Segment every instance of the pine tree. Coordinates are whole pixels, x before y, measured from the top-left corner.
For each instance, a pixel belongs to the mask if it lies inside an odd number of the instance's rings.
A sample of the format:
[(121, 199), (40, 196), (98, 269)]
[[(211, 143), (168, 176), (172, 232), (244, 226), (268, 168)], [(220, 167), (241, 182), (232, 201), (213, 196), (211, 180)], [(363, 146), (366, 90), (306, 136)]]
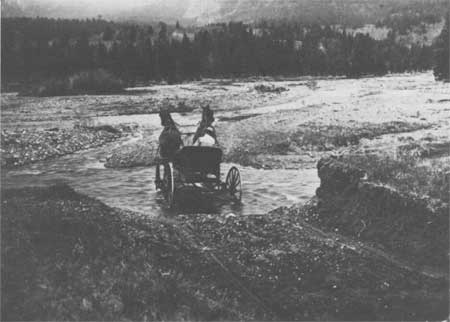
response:
[(108, 26), (103, 33), (103, 40), (105, 41), (109, 41), (113, 39), (114, 32), (110, 26)]
[(449, 32), (450, 26), (449, 27), (450, 21), (450, 12), (447, 15), (446, 23), (440, 35), (437, 39), (434, 45), (434, 75), (437, 80), (441, 80), (450, 81), (450, 64), (449, 45), (450, 47), (449, 40), (450, 36)]
[(154, 60), (153, 45), (151, 39), (149, 38), (150, 39), (146, 39), (144, 45), (142, 54), (143, 58), (143, 66), (144, 78), (145, 80), (149, 80), (154, 77)]
[(91, 66), (91, 61), (92, 57), (91, 53), (91, 49), (89, 45), (89, 35), (87, 31), (83, 31), (81, 34), (80, 38), (78, 39), (77, 44), (75, 50), (76, 56), (75, 61), (76, 59), (76, 66), (78, 70), (85, 70), (90, 68)]
[(181, 45), (180, 54), (181, 71), (183, 76), (184, 77), (190, 79), (194, 78), (195, 74), (195, 69), (192, 48), (190, 40), (186, 34), (185, 32)]

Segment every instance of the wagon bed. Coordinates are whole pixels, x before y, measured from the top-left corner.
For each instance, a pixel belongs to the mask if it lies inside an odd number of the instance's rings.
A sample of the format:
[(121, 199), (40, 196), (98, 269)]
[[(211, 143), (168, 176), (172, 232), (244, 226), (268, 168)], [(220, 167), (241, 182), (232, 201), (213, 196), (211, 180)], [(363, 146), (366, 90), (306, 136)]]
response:
[[(156, 189), (161, 191), (171, 207), (174, 202), (174, 196), (176, 191), (185, 186), (193, 186), (206, 192), (227, 191), (235, 201), (240, 201), (242, 195), (241, 182), (239, 170), (235, 167), (231, 167), (227, 174), (225, 182), (221, 182), (221, 165), (223, 154), (222, 149), (215, 147), (187, 146), (177, 152), (172, 160), (162, 159), (157, 163), (155, 183)], [(163, 173), (162, 179), (160, 176), (161, 169)]]
[(186, 183), (192, 183), (208, 181), (220, 181), (220, 166), (223, 154), (221, 149), (213, 147), (203, 147), (190, 146), (182, 148), (176, 155), (173, 162), (174, 166), (183, 176)]

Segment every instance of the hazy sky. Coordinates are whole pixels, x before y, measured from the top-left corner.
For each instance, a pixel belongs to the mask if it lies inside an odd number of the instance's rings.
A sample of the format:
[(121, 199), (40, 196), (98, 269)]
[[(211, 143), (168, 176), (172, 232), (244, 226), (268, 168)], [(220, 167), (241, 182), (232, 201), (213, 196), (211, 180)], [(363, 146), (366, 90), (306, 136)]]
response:
[[(56, 12), (60, 12), (61, 15), (66, 17), (71, 15), (76, 16), (80, 15), (83, 16), (90, 15), (95, 16), (100, 14), (105, 16), (114, 15), (120, 12), (131, 12), (135, 9), (139, 9), (146, 5), (151, 5), (156, 4), (160, 9), (161, 5), (166, 8), (177, 8), (176, 3), (180, 4), (180, 0), (14, 0), (26, 8), (28, 4), (37, 4), (41, 7), (57, 10)], [(185, 0), (185, 3), (191, 3), (192, 0)], [(209, 1), (207, 0), (199, 0), (202, 1)], [(63, 9), (64, 11), (57, 11)]]
[(52, 17), (73, 18), (94, 17), (100, 15), (107, 19), (115, 19), (119, 17), (123, 18), (140, 16), (145, 17), (158, 17), (158, 19), (181, 19), (192, 16), (196, 17), (202, 14), (205, 10), (209, 12), (215, 8), (210, 5), (218, 2), (214, 0), (0, 0), (5, 2), (18, 3), (26, 13), (41, 15)]
[[(174, 3), (176, 0), (80, 0), (41, 0), (37, 1), (33, 1), (44, 4), (48, 3), (60, 5), (68, 5), (70, 6), (77, 2), (82, 2), (91, 7), (97, 7), (108, 8), (106, 7), (115, 8), (131, 8), (144, 5), (142, 4), (151, 4), (155, 3), (162, 2), (169, 4)], [(29, 1), (26, 0), (19, 0), (18, 2), (25, 4)]]

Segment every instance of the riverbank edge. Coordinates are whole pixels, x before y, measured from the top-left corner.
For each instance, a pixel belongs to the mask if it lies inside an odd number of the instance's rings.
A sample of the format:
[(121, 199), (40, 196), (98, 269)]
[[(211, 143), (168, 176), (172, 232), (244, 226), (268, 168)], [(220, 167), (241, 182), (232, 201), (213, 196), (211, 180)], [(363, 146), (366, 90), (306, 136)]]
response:
[[(310, 224), (311, 204), (293, 209), (281, 208), (264, 216), (192, 215), (169, 218), (150, 219), (146, 215), (113, 209), (94, 199), (81, 195), (66, 185), (47, 188), (30, 188), (2, 191), (2, 318), (9, 320), (49, 319), (114, 320), (130, 319), (169, 320), (189, 319), (202, 320), (304, 320), (319, 319), (342, 320), (354, 319), (387, 320), (406, 319), (410, 320), (443, 319), (448, 315), (448, 275), (438, 277), (400, 265), (398, 261), (379, 255), (391, 250), (380, 243), (370, 243), (377, 251), (361, 246), (366, 240), (324, 231)], [(342, 184), (354, 187), (355, 179), (361, 177), (357, 170), (345, 168), (333, 161), (324, 161), (318, 166), (322, 182), (317, 198), (323, 202), (331, 196), (320, 191), (342, 189)], [(427, 254), (416, 249), (414, 256), (427, 258)], [(340, 209), (336, 209), (337, 218), (341, 218)], [(315, 209), (321, 215), (321, 207)], [(332, 175), (323, 175), (324, 170)]]

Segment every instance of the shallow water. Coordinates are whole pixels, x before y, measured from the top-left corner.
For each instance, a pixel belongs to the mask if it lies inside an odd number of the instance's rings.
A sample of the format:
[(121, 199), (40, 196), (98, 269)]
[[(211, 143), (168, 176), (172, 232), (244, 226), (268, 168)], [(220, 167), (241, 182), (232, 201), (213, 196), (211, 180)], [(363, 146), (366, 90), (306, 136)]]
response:
[[(226, 193), (207, 195), (182, 191), (179, 195), (185, 201), (173, 210), (169, 210), (161, 194), (156, 191), (154, 185), (155, 167), (143, 167), (127, 169), (108, 169), (104, 167), (103, 162), (112, 150), (133, 141), (142, 138), (142, 133), (138, 133), (137, 137), (116, 142), (97, 149), (80, 152), (57, 159), (37, 163), (15, 170), (3, 171), (1, 176), (3, 188), (8, 188), (32, 186), (46, 186), (56, 183), (65, 182), (81, 193), (97, 198), (111, 206), (140, 212), (155, 216), (177, 213), (195, 212), (208, 213), (262, 214), (281, 206), (289, 206), (295, 203), (309, 200), (314, 194), (319, 182), (315, 169), (295, 170), (260, 170), (248, 167), (237, 166), (241, 173), (243, 193), (242, 202), (238, 204), (232, 202)], [(111, 125), (126, 124), (138, 125), (142, 131), (157, 135), (160, 128), (160, 120), (157, 114), (141, 115), (100, 116), (94, 119), (96, 124), (107, 124)], [(183, 133), (195, 132), (200, 115), (200, 112), (184, 115), (173, 112), (173, 116)], [(234, 165), (228, 164), (221, 164), (222, 180), (225, 180), (228, 170)], [(242, 112), (221, 113), (227, 116), (240, 115)]]
[[(137, 115), (102, 116), (104, 106), (149, 104), (149, 98), (156, 95), (160, 98), (176, 96), (182, 99), (191, 99), (210, 101), (217, 112), (217, 120), (231, 118), (269, 114), (267, 118), (259, 117), (253, 122), (246, 122), (244, 126), (257, 126), (270, 128), (274, 123), (270, 116), (286, 113), (278, 119), (293, 127), (310, 122), (328, 124), (376, 123), (394, 121), (436, 123), (441, 130), (421, 130), (416, 133), (422, 137), (432, 133), (441, 141), (448, 141), (449, 113), (446, 103), (450, 96), (449, 85), (436, 82), (431, 72), (414, 74), (394, 75), (361, 79), (318, 79), (315, 87), (311, 89), (303, 82), (291, 87), (292, 81), (277, 82), (277, 85), (289, 87), (289, 91), (279, 96), (255, 94), (253, 82), (234, 84), (227, 87), (228, 92), (220, 90), (220, 94), (211, 94), (209, 87), (198, 84), (152, 87), (157, 93), (150, 92), (146, 95), (124, 96), (93, 96), (42, 98), (22, 98), (2, 93), (2, 126), (9, 128), (28, 126), (44, 128), (56, 126), (55, 119), (44, 113), (57, 113), (57, 127), (72, 126), (73, 110), (90, 106), (92, 114), (89, 119), (95, 124), (136, 124), (142, 130), (157, 136), (160, 130), (160, 121), (157, 114)], [(82, 193), (98, 198), (110, 205), (139, 211), (153, 215), (163, 214), (167, 212), (164, 201), (153, 187), (154, 168), (105, 169), (102, 162), (112, 150), (120, 145), (123, 140), (95, 150), (81, 152), (58, 159), (34, 164), (15, 171), (2, 171), (2, 188), (44, 185), (62, 181), (67, 183)], [(259, 170), (237, 166), (241, 171), (244, 192), (242, 205), (235, 205), (220, 196), (207, 197), (206, 205), (199, 199), (193, 198), (191, 204), (202, 204), (197, 211), (250, 214), (265, 213), (274, 208), (308, 200), (314, 194), (319, 182), (315, 169), (295, 170)], [(396, 148), (400, 134), (383, 136), (374, 140), (360, 142), (365, 151)], [(174, 118), (183, 133), (193, 133), (200, 118), (200, 110), (185, 114), (173, 113)], [(223, 164), (222, 169), (225, 175), (231, 165)], [(32, 112), (41, 110), (45, 111), (41, 116)], [(24, 118), (16, 113), (21, 110)], [(186, 212), (185, 208), (176, 211)], [(68, 117), (65, 122), (62, 116)]]
[[(196, 195), (190, 196), (189, 207), (183, 205), (173, 210), (169, 210), (162, 196), (154, 188), (154, 167), (144, 167), (128, 169), (108, 169), (103, 166), (103, 161), (111, 150), (124, 143), (123, 141), (110, 144), (99, 149), (85, 151), (53, 160), (41, 162), (15, 170), (3, 171), (1, 175), (2, 188), (16, 188), (30, 186), (45, 186), (63, 182), (68, 184), (76, 190), (84, 194), (97, 198), (111, 206), (140, 212), (153, 216), (165, 215), (175, 213), (194, 212), (248, 214), (262, 214), (281, 206), (288, 206), (295, 203), (309, 200), (314, 194), (319, 182), (315, 169), (297, 170), (259, 170), (247, 167), (237, 166), (240, 170), (243, 184), (243, 195), (241, 204), (233, 203), (225, 194), (211, 195)], [(221, 165), (223, 181), (229, 169), (233, 165), (227, 164)]]

